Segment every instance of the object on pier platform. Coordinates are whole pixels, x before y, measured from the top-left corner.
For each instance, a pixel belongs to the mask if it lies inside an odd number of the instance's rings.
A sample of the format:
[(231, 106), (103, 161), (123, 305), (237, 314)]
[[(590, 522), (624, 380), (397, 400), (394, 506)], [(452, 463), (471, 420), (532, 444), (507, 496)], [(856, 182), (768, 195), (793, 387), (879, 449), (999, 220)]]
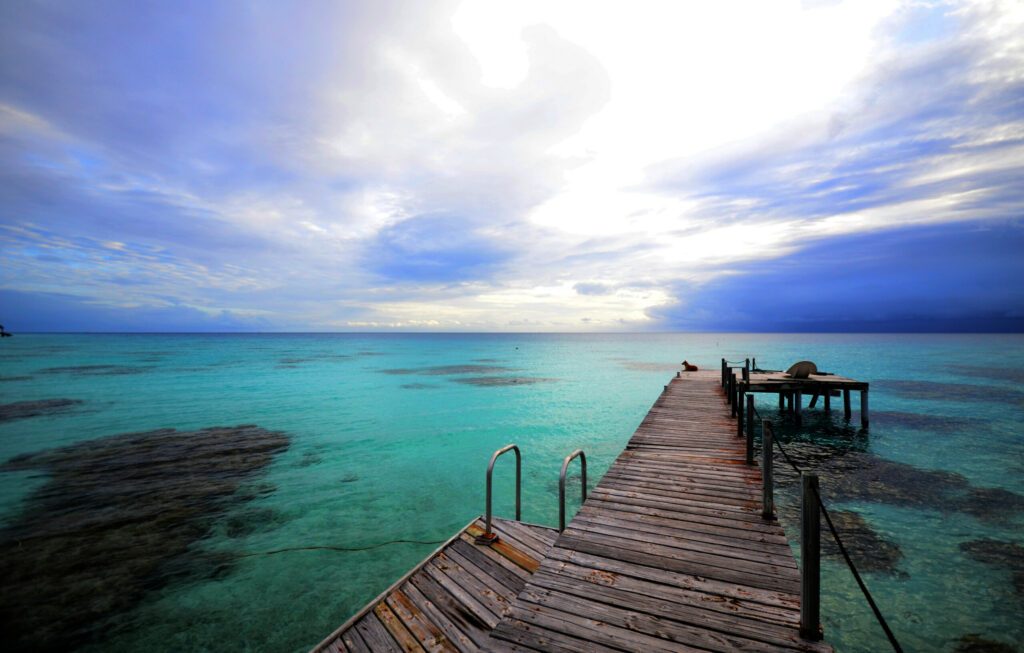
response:
[(817, 367), (815, 363), (810, 361), (801, 361), (791, 366), (786, 372), (787, 376), (798, 379), (807, 379), (810, 375), (818, 373)]

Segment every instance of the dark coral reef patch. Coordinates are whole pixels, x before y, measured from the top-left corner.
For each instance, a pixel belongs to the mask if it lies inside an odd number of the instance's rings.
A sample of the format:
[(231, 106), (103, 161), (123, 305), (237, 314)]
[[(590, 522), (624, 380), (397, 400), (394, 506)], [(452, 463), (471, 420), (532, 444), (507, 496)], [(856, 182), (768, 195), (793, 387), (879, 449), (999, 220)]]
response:
[(175, 580), (221, 575), (229, 569), (230, 561), (195, 553), (193, 543), (209, 534), (214, 525), (231, 507), (260, 494), (244, 491), (290, 441), (285, 434), (249, 425), (184, 432), (168, 429), (114, 436), (14, 458), (0, 467), (0, 471), (39, 470), (49, 475), (49, 481), (27, 498), (19, 516), (0, 532), (0, 619), (4, 629), (5, 651), (44, 651), (73, 649), (99, 638), (115, 616), (134, 607), (148, 592)]
[(81, 400), (61, 398), (14, 402), (0, 405), (0, 422), (52, 414), (62, 412), (73, 406), (83, 403)]

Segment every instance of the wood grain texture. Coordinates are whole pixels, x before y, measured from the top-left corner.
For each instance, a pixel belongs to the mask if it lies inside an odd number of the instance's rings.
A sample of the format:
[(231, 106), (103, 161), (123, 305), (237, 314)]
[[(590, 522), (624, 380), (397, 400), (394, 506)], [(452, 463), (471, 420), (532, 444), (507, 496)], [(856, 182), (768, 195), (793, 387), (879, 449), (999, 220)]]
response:
[[(745, 463), (745, 440), (736, 436), (736, 422), (731, 418), (717, 372), (680, 374), (661, 394), (621, 454), (550, 549), (490, 635), (496, 651), (511, 643), (523, 650), (718, 651), (832, 651), (826, 643), (804, 640), (799, 635), (799, 572), (781, 526), (761, 518), (761, 470)], [(849, 381), (829, 378), (829, 386)]]
[[(534, 635), (523, 638), (527, 645), (504, 641), (497, 646), (489, 637), (491, 630), (509, 611), (511, 604), (556, 538), (557, 531), (546, 527), (498, 519), (493, 521), (493, 530), (499, 534), (499, 541), (489, 546), (475, 545), (474, 536), (483, 532), (483, 522), (478, 519), (467, 527), (369, 607), (358, 613), (353, 621), (313, 649), (314, 653), (361, 651), (451, 652), (456, 651), (531, 651), (529, 644), (551, 639)], [(550, 641), (561, 641), (557, 635)]]

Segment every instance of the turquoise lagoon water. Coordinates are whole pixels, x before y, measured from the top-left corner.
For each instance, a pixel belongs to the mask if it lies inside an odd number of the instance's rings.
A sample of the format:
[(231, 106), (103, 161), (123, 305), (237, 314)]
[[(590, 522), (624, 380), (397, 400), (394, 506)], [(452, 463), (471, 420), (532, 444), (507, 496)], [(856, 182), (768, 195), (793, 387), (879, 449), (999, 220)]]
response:
[[(861, 433), (856, 416), (848, 427), (839, 412), (809, 412), (802, 428), (779, 417), (771, 400), (759, 399), (759, 411), (782, 422), (781, 435), (797, 456), (816, 459), (823, 489), (829, 484), (830, 452), (855, 451), (898, 464), (881, 472), (908, 478), (907, 470), (956, 473), (988, 498), (971, 508), (935, 501), (927, 479), (913, 488), (920, 500), (887, 500), (884, 495), (848, 499), (832, 509), (859, 513), (876, 535), (900, 550), (894, 569), (866, 572), (864, 576), (907, 651), (951, 651), (970, 633), (1015, 646), (1024, 640), (1020, 548), (996, 560), (969, 555), (962, 546), (979, 540), (1024, 545), (1024, 520), (1018, 495), (1024, 494), (1024, 337), (1015, 335), (753, 335), (741, 334), (547, 335), (21, 335), (0, 342), (0, 383), (5, 403), (53, 398), (72, 398), (83, 402), (52, 414), (0, 422), (0, 463), (14, 456), (128, 432), (250, 424), (287, 433), (291, 445), (260, 473), (260, 491), (219, 516), (188, 554), (219, 553), (232, 561), (221, 573), (158, 577), (138, 605), (112, 618), (89, 650), (303, 651), (308, 649), (437, 546), (401, 543), (366, 551), (300, 550), (266, 555), (279, 549), (316, 546), (359, 547), (397, 539), (443, 541), (484, 509), (484, 469), (492, 450), (513, 441), (523, 450), (523, 519), (553, 526), (557, 519), (557, 481), (561, 458), (577, 447), (586, 449), (593, 484), (601, 478), (683, 358), (717, 370), (718, 359), (756, 356), (762, 366), (783, 367), (799, 359), (815, 359), (820, 368), (871, 382), (871, 430)], [(840, 652), (886, 650), (886, 642), (844, 564), (828, 557), (823, 570), (825, 634)], [(0, 472), (0, 521), (12, 525), (49, 477), (32, 470)], [(513, 464), (507, 459), (496, 468), (496, 513), (511, 517)], [(919, 416), (950, 417), (957, 429), (919, 420)], [(793, 505), (792, 487), (782, 487), (779, 502)], [(786, 531), (795, 537), (797, 527), (782, 509)], [(941, 385), (919, 387), (900, 382), (924, 379)], [(225, 527), (242, 519), (245, 528)]]

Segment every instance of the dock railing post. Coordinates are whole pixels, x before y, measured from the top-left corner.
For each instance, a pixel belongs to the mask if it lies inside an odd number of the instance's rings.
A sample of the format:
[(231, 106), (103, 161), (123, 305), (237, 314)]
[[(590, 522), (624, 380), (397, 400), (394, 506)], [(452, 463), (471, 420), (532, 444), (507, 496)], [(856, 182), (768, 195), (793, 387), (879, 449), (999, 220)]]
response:
[(727, 367), (726, 363), (726, 359), (722, 358), (721, 361), (721, 384), (723, 388), (727, 385), (727, 373), (726, 371)]
[(586, 501), (587, 489), (587, 470), (586, 457), (582, 449), (577, 449), (570, 454), (564, 459), (560, 474), (559, 485), (559, 532), (564, 531), (566, 523), (565, 514), (565, 484), (568, 466), (573, 459), (578, 456), (581, 463), (581, 483), (582, 487), (581, 500), (581, 504)]
[(730, 377), (731, 401), (731, 417), (737, 417), (737, 407), (736, 402), (738, 390), (738, 385), (736, 373), (731, 373)]
[(744, 367), (743, 372), (743, 381), (749, 381), (751, 366), (751, 362), (749, 358), (746, 358)]
[(489, 463), (486, 475), (485, 531), (474, 539), (477, 544), (492, 544), (498, 540), (498, 536), (491, 531), (492, 519), (492, 478), (494, 465), (499, 456), (511, 450), (515, 452), (516, 464), (516, 488), (515, 517), (516, 521), (521, 521), (521, 455), (518, 446), (514, 444), (509, 444), (496, 451), (492, 456)]
[(753, 464), (753, 446), (754, 422), (754, 394), (747, 394), (746, 413), (746, 452), (747, 464)]
[(774, 518), (773, 479), (773, 424), (769, 421), (765, 420), (763, 423), (762, 446), (763, 506), (762, 515), (764, 519), (773, 520)]
[(869, 424), (869, 416), (868, 393), (868, 389), (863, 389), (861, 392), (861, 423), (863, 428), (868, 428)]
[(800, 549), (801, 571), (801, 600), (800, 633), (803, 638), (816, 641), (822, 638), (820, 623), (820, 515), (818, 499), (819, 484), (817, 474), (801, 472), (802, 491), (801, 496), (801, 538)]
[(737, 437), (742, 437), (743, 435), (745, 418), (745, 411), (744, 402), (745, 394), (742, 388), (739, 388), (737, 395), (736, 403), (737, 409)]

